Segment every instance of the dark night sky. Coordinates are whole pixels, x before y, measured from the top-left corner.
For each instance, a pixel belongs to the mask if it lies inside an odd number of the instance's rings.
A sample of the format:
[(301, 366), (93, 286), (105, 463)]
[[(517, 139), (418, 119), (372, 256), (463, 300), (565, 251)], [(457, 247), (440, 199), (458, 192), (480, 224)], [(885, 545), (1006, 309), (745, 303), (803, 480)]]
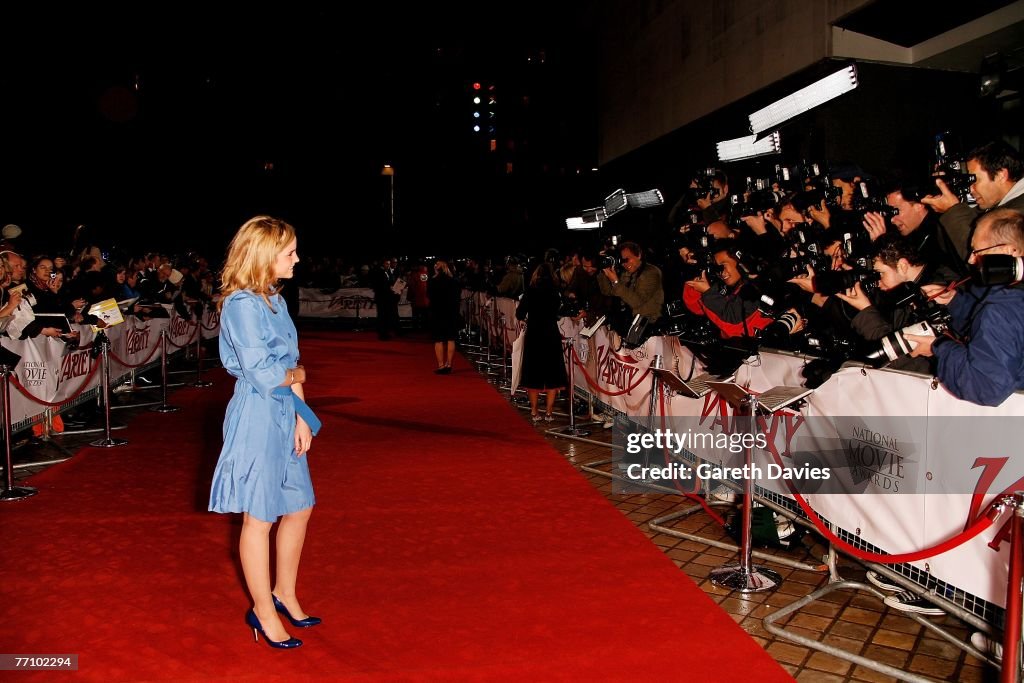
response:
[[(17, 16), (5, 9), (0, 31), (5, 56), (0, 60), (2, 185), (1, 222), (19, 223), (30, 236), (45, 235), (63, 249), (77, 223), (88, 224), (100, 240), (172, 251), (196, 245), (216, 252), (237, 225), (253, 213), (267, 211), (294, 221), (311, 245), (342, 249), (365, 233), (381, 218), (381, 165), (388, 160), (431, 176), (430, 140), (431, 53), (439, 45), (457, 49), (485, 72), (497, 69), (493, 54), (514, 54), (557, 37), (566, 19), (519, 6), (513, 19), (499, 12), (436, 15), (430, 7), (397, 15), (390, 9), (304, 9), (290, 5), (285, 9), (246, 9), (244, 15), (223, 10), (76, 9), (61, 13), (59, 27), (39, 10)], [(399, 204), (409, 229), (420, 209)]]

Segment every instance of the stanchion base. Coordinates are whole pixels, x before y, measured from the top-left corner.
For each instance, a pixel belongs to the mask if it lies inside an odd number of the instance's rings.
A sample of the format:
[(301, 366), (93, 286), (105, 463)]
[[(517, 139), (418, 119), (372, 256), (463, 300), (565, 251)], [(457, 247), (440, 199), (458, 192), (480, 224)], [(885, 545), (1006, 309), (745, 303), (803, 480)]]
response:
[(97, 447), (108, 448), (121, 446), (129, 444), (127, 440), (121, 439), (108, 438), (106, 439), (101, 439), (96, 441), (90, 442), (90, 446)]
[(567, 427), (549, 430), (548, 433), (556, 433), (568, 436), (581, 437), (588, 436), (592, 433), (588, 430), (581, 429), (577, 427), (565, 426)]
[(36, 495), (39, 492), (37, 488), (25, 486), (15, 486), (0, 492), (0, 501), (9, 501), (18, 500)]
[(774, 571), (762, 566), (751, 565), (750, 570), (745, 570), (741, 565), (726, 565), (713, 570), (709, 573), (709, 578), (714, 585), (744, 593), (763, 592), (777, 589), (783, 582), (781, 575)]
[(181, 408), (177, 406), (169, 405), (162, 405), (150, 408), (150, 412), (164, 413), (178, 412)]
[(210, 381), (201, 380), (185, 384), (188, 386), (198, 388), (204, 388), (212, 386), (214, 383)]

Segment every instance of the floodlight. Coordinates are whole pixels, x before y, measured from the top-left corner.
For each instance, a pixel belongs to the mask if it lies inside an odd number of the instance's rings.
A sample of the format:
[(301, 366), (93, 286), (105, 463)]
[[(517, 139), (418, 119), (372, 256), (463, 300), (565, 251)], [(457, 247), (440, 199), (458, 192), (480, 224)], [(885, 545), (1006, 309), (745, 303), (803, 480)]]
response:
[(850, 65), (768, 106), (749, 115), (750, 127), (751, 132), (756, 135), (773, 128), (807, 111), (854, 89), (859, 85), (855, 65)]
[(756, 135), (747, 136), (719, 142), (716, 144), (719, 161), (732, 161), (757, 157), (781, 152), (780, 135), (778, 131), (774, 131), (758, 141)]
[(637, 208), (649, 208), (664, 204), (664, 200), (660, 191), (655, 189), (639, 193), (626, 194), (623, 189), (618, 189), (605, 199), (604, 208), (608, 218), (628, 207)]
[(595, 230), (600, 229), (603, 223), (602, 221), (594, 221), (588, 222), (581, 216), (576, 217), (571, 217), (566, 219), (566, 227), (570, 230)]

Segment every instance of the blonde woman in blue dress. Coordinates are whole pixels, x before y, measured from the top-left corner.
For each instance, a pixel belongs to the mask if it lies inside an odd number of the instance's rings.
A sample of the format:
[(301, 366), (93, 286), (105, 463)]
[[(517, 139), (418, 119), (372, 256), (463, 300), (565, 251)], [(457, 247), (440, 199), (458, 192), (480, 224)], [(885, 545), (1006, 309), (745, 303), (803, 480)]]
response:
[[(246, 623), (273, 648), (296, 648), (303, 642), (289, 635), (278, 613), (296, 627), (305, 628), (319, 624), (321, 620), (304, 613), (296, 595), (297, 574), (307, 525), (315, 500), (306, 456), (320, 423), (304, 401), (305, 370), (298, 362), (297, 334), (283, 298), (275, 291), (279, 280), (292, 277), (294, 265), (298, 262), (296, 232), (287, 222), (260, 215), (243, 224), (231, 242), (222, 274), (220, 355), (224, 368), (236, 378), (235, 390), (227, 408), (223, 429), (224, 443), (213, 479), (209, 509), (215, 512), (244, 514), (239, 549), (244, 576), (254, 606), (246, 613)], [(271, 585), (270, 558), (270, 531), (277, 522), (275, 584)]]

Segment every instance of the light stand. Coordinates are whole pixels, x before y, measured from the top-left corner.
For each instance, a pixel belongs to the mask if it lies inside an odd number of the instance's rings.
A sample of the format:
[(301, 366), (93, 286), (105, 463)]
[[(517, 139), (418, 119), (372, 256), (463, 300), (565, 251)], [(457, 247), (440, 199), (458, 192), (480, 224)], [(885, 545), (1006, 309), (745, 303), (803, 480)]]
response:
[[(773, 570), (752, 564), (752, 539), (751, 530), (753, 499), (753, 476), (747, 476), (744, 483), (744, 500), (742, 518), (742, 533), (739, 554), (739, 565), (724, 565), (711, 571), (709, 577), (714, 585), (745, 593), (761, 592), (777, 589), (783, 582), (782, 576)], [(757, 426), (756, 421), (758, 410), (758, 397), (744, 388), (732, 383), (712, 383), (719, 394), (737, 411), (737, 415), (745, 415), (750, 417), (749, 431), (752, 437), (748, 442), (750, 445), (745, 448), (745, 464), (748, 475), (753, 474), (753, 444), (756, 439)]]
[(12, 437), (10, 399), (10, 375), (13, 369), (4, 363), (0, 368), (0, 391), (2, 391), (3, 409), (3, 428), (5, 459), (5, 469), (6, 475), (4, 489), (0, 494), (0, 501), (18, 500), (32, 496), (38, 493), (37, 488), (26, 486), (15, 486), (12, 459)]
[(123, 439), (115, 439), (111, 437), (111, 407), (110, 402), (111, 398), (110, 387), (109, 356), (111, 343), (109, 338), (100, 330), (93, 341), (94, 345), (99, 345), (101, 357), (101, 390), (103, 398), (105, 417), (105, 438), (91, 442), (90, 446), (107, 448), (125, 445), (129, 442)]

